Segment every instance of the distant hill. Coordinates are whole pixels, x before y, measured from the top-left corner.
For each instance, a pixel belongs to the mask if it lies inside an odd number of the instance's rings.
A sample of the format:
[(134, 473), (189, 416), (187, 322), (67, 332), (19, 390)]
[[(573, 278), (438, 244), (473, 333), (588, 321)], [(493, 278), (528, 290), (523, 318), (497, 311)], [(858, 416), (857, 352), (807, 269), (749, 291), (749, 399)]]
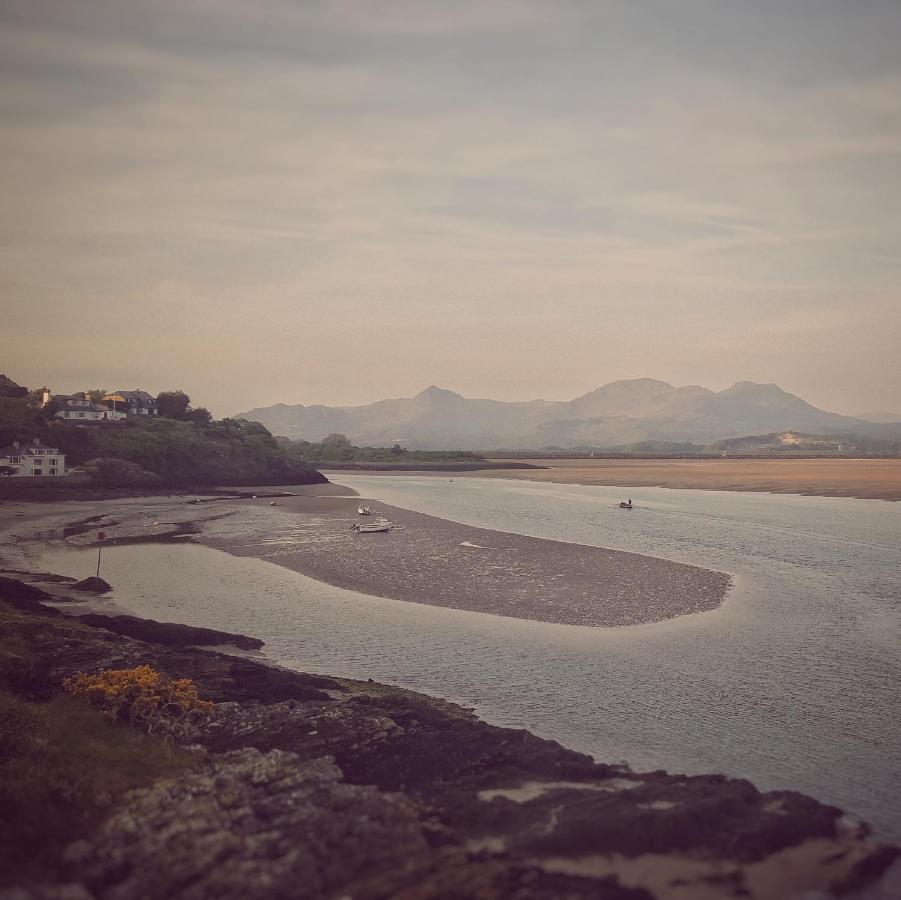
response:
[(794, 456), (859, 456), (863, 457), (882, 456), (896, 457), (901, 455), (901, 429), (893, 435), (873, 436), (847, 434), (842, 435), (806, 434), (798, 432), (784, 432), (727, 439), (716, 442), (705, 449), (716, 453), (722, 452), (728, 455)]
[(884, 410), (879, 410), (860, 414), (855, 417), (873, 423), (888, 424), (901, 424), (901, 412), (892, 412)]
[(484, 399), (470, 399), (433, 385), (412, 398), (386, 400), (357, 408), (277, 404), (244, 412), (237, 417), (262, 423), (274, 434), (315, 442), (332, 433), (345, 434), (356, 446), (384, 446), (398, 443), (411, 449), (457, 448), (467, 450), (565, 448), (610, 448), (642, 442), (687, 442), (704, 445), (734, 437), (789, 431), (817, 434), (853, 434), (879, 435), (896, 432), (890, 427), (821, 410), (774, 385), (742, 381), (718, 393), (696, 385), (677, 387), (651, 378), (616, 381), (569, 401), (506, 402)]

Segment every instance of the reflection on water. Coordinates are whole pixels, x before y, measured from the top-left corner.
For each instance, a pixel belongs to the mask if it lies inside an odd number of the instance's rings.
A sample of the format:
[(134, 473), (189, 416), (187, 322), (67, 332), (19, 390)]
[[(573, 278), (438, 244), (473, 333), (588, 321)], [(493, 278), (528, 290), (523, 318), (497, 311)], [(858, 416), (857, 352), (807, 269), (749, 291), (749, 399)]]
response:
[[(239, 631), (265, 639), (268, 656), (295, 668), (383, 681), (419, 689), (472, 705), (490, 722), (529, 729), (607, 760), (627, 760), (632, 766), (695, 773), (717, 771), (748, 778), (763, 789), (798, 789), (869, 820), (884, 836), (901, 839), (899, 772), (901, 676), (901, 504), (842, 499), (631, 488), (636, 510), (613, 509), (623, 489), (476, 479), (346, 476), (337, 477), (367, 497), (482, 527), (647, 553), (730, 572), (736, 584), (722, 609), (652, 625), (613, 630), (543, 624), (372, 598), (324, 585), (260, 560), (236, 558), (205, 547), (159, 545), (108, 548), (104, 575), (117, 587), (116, 600), (139, 615)], [(91, 555), (56, 547), (36, 562), (47, 570), (80, 576)]]

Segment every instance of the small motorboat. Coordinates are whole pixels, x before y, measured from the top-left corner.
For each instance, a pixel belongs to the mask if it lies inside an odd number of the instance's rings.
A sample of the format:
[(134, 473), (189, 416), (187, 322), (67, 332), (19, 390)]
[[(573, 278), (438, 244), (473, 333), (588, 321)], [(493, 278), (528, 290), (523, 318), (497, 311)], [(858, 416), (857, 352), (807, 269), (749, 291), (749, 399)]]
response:
[(373, 515), (373, 508), (367, 505), (360, 504), (357, 511), (359, 515), (364, 516)]
[(350, 528), (358, 533), (363, 533), (386, 532), (390, 531), (393, 527), (392, 523), (382, 517), (378, 517), (375, 521), (362, 523), (354, 522)]
[(619, 509), (627, 509), (632, 510), (633, 506), (631, 498), (630, 497), (627, 501), (623, 501), (619, 503)]

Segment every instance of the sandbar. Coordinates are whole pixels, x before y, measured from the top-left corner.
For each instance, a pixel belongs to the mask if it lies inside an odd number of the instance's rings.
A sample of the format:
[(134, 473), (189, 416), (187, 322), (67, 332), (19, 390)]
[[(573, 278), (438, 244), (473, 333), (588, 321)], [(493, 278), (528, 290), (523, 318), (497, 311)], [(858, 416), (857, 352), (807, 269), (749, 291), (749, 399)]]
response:
[(651, 556), (482, 529), (372, 501), (376, 515), (383, 515), (396, 526), (388, 533), (357, 534), (350, 529), (357, 516), (358, 499), (334, 497), (295, 497), (282, 499), (274, 510), (262, 501), (243, 501), (243, 509), (250, 512), (203, 533), (201, 541), (234, 554), (262, 558), (333, 585), (363, 593), (407, 601), (553, 623), (608, 627), (643, 624), (716, 608), (722, 603), (731, 581), (726, 574)]
[(264, 559), (326, 583), (368, 595), (431, 605), (559, 624), (610, 627), (640, 625), (714, 609), (723, 602), (731, 582), (727, 574), (651, 556), (482, 529), (367, 500), (396, 527), (388, 533), (357, 534), (350, 529), (357, 516), (358, 498), (335, 496), (289, 496), (277, 500), (249, 499), (194, 503), (168, 498), (59, 504), (16, 504), (0, 507), (0, 566), (11, 572), (30, 568), (30, 551), (49, 539), (63, 540), (72, 547), (95, 547), (96, 530), (104, 530), (106, 544), (183, 539), (196, 541), (237, 555)]

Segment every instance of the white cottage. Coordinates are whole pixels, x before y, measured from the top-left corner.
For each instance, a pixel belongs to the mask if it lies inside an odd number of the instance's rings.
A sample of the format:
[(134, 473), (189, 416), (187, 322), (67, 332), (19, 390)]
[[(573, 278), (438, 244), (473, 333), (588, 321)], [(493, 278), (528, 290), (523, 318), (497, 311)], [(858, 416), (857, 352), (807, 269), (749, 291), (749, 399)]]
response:
[(38, 437), (26, 444), (20, 444), (17, 440), (8, 446), (0, 448), (0, 476), (62, 476), (66, 474), (65, 455), (58, 449), (42, 445)]
[[(98, 422), (126, 419), (125, 413), (114, 410), (104, 405), (93, 402), (89, 394), (85, 393), (78, 393), (71, 395), (52, 395), (52, 400), (56, 402), (59, 408), (55, 414), (55, 418), (81, 423)], [(50, 392), (45, 389), (44, 396), (45, 407), (51, 400)]]

